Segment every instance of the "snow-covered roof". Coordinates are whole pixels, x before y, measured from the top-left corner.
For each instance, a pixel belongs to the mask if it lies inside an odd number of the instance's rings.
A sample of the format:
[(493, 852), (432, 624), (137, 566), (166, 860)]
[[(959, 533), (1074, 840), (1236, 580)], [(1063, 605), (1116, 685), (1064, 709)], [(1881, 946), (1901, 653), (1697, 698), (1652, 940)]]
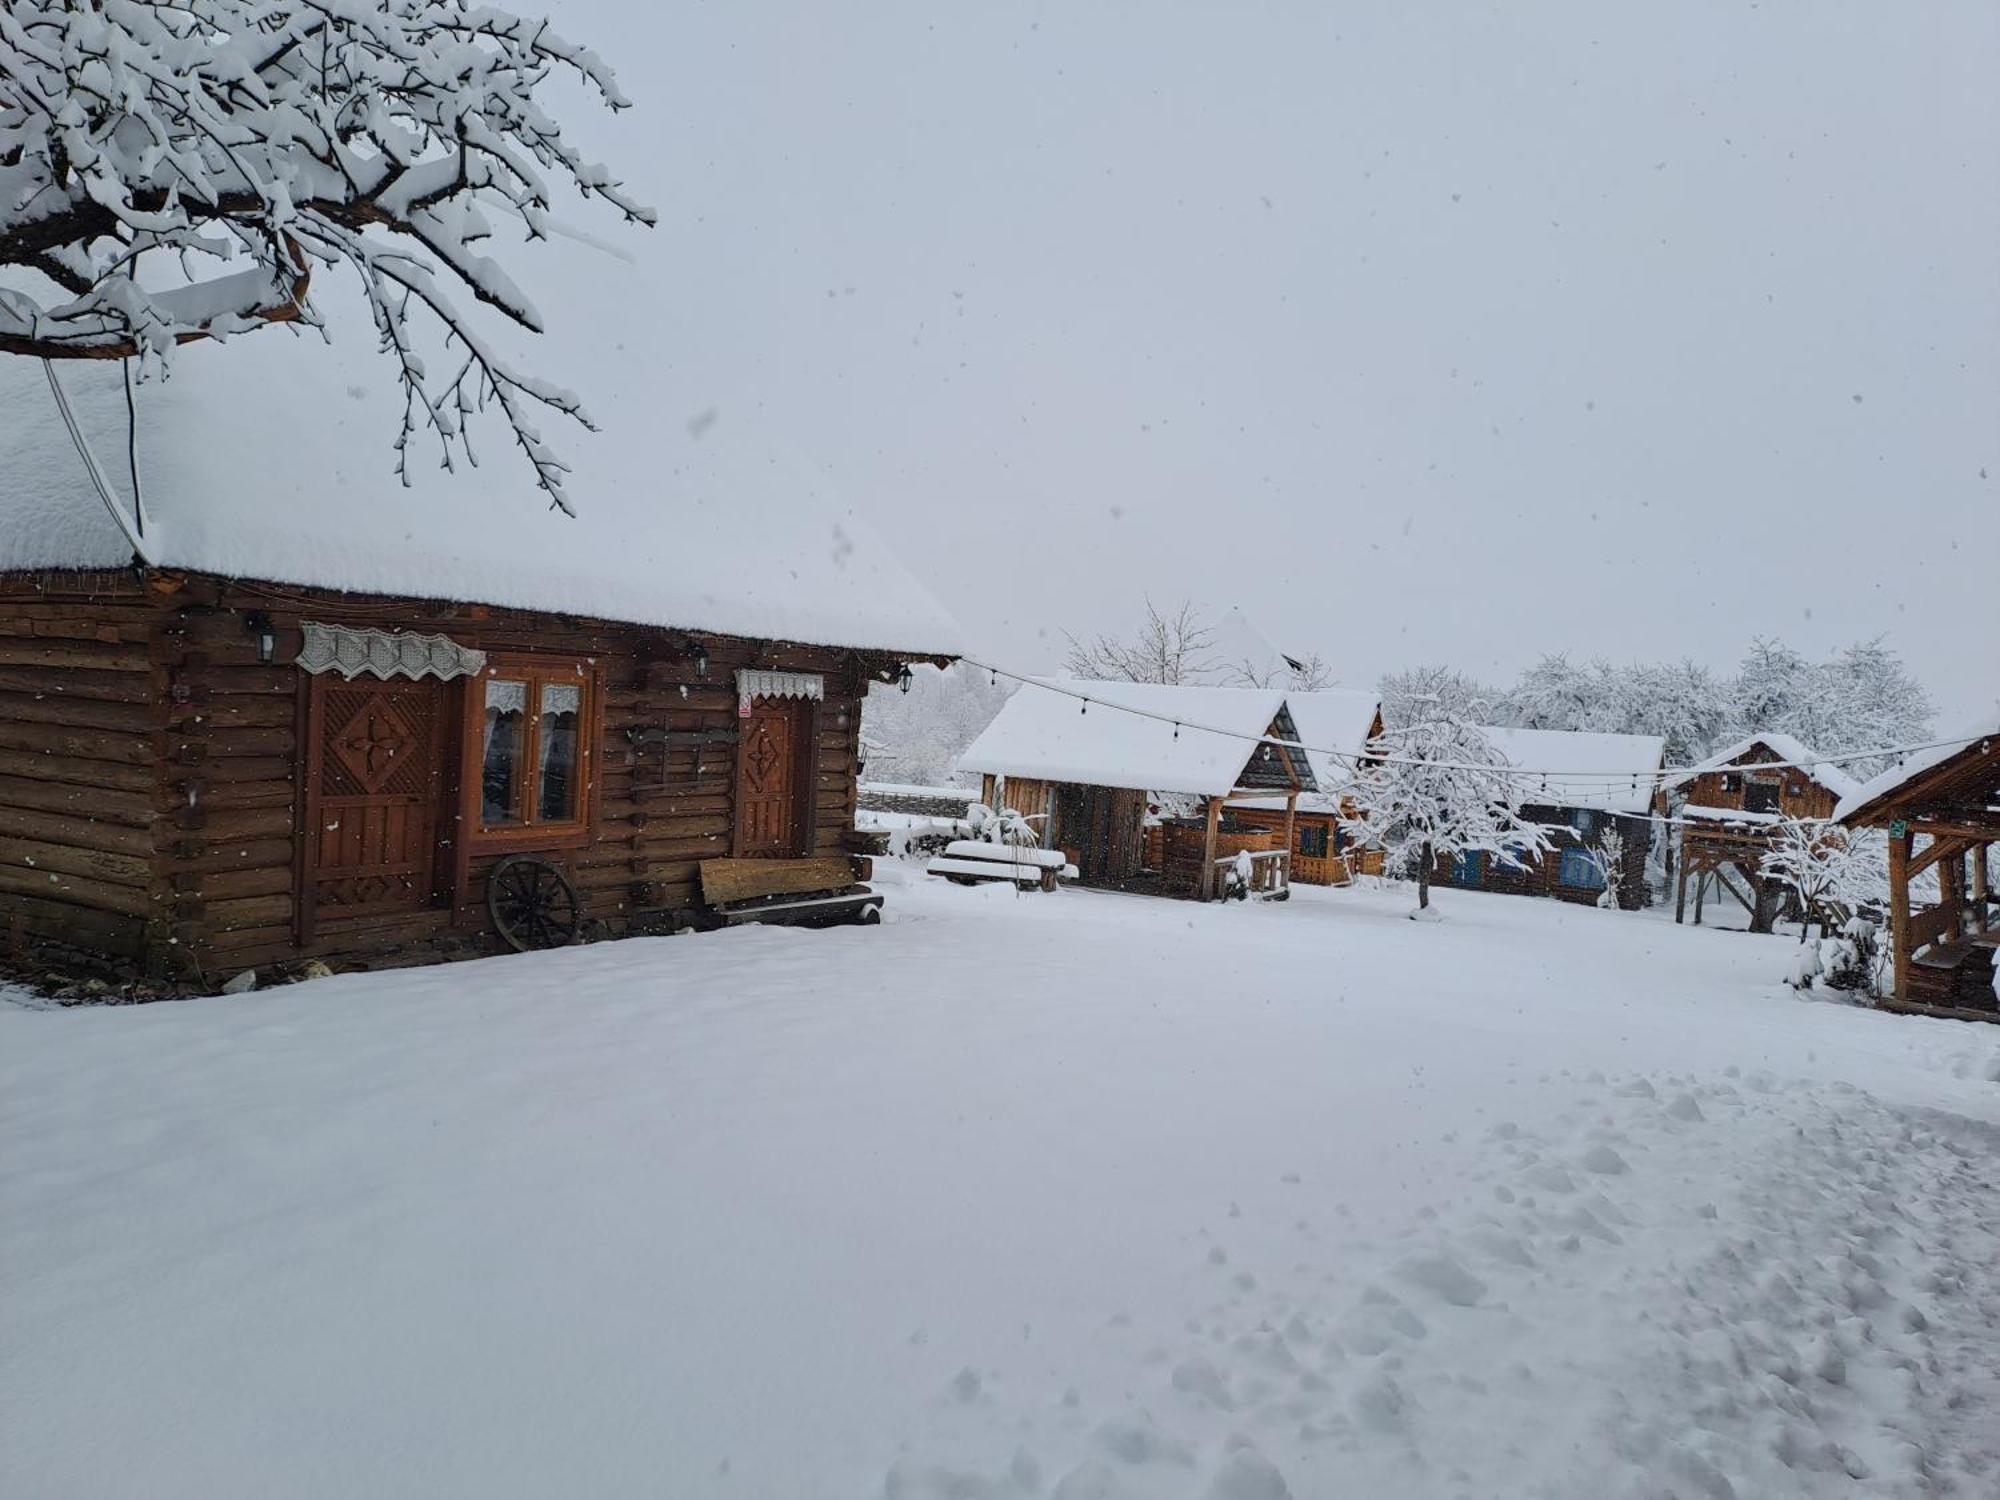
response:
[(1805, 772), (1809, 778), (1840, 797), (1846, 797), (1859, 786), (1857, 780), (1838, 765), (1825, 761), (1820, 754), (1792, 736), (1779, 732), (1761, 732), (1745, 738), (1669, 778), (1666, 783), (1669, 789), (1676, 788), (1708, 772), (1721, 769), (1755, 751), (1757, 761), (1784, 762)]
[(1878, 800), (1896, 792), (1915, 779), (1963, 753), (1968, 747), (1988, 739), (2000, 739), (2000, 711), (1974, 722), (1934, 747), (1913, 753), (1866, 782), (1853, 785), (1842, 797), (1834, 810), (1833, 819), (1845, 821)]
[[(1363, 754), (1380, 710), (1379, 696), (1370, 690), (1326, 689), (1314, 692), (1288, 692), (1285, 698), (1302, 744), (1308, 747), (1308, 757), (1319, 791), (1304, 798), (1299, 805), (1327, 810), (1338, 797), (1339, 791), (1353, 776), (1355, 758)], [(1283, 799), (1244, 799), (1244, 805), (1282, 806)]]
[[(552, 512), (497, 412), (472, 419), (479, 467), (443, 474), (424, 435), (411, 439), (412, 488), (398, 482), (392, 449), (402, 405), (392, 363), (376, 352), (375, 331), (336, 271), (323, 272), (312, 289), (335, 342), (277, 327), (179, 351), (168, 379), (137, 384), (138, 447), (149, 557), (160, 566), (355, 591), (462, 600), (654, 625), (844, 646), (947, 655), (962, 645), (956, 624), (885, 541), (759, 423), (754, 402), (737, 402), (673, 360), (672, 299), (699, 294), (653, 265), (649, 274), (579, 242), (557, 239), (513, 250), (513, 268), (541, 303), (549, 333), (519, 336), (517, 354), (536, 375), (576, 390), (602, 430), (595, 434), (539, 412), (541, 432), (575, 469), (567, 484), (578, 517)], [(0, 570), (122, 567), (133, 552), (90, 485), (37, 360), (0, 357)], [(68, 361), (58, 368), (81, 425), (122, 502), (130, 508), (123, 376), (116, 362)]]
[(1633, 814), (1647, 813), (1658, 785), (1664, 753), (1664, 738), (1653, 736), (1481, 726), (1481, 732), (1506, 759), (1526, 773), (1517, 780), (1520, 802)]
[[(1288, 702), (1281, 689), (1230, 688), (1064, 679), (1059, 691), (1034, 680), (1021, 687), (958, 760), (959, 770), (1136, 790), (1221, 795), (1235, 788), (1257, 745), (1236, 735), (1263, 736)], [(1140, 714), (1157, 714), (1180, 723), (1161, 722)], [(1189, 727), (1197, 722), (1225, 733)]]

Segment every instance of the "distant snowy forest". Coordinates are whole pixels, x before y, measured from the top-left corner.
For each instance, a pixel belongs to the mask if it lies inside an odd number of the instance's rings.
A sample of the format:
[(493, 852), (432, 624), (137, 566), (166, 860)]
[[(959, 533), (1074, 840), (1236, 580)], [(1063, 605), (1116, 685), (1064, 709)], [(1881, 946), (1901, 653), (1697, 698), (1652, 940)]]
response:
[[(1756, 639), (1733, 673), (1718, 673), (1693, 661), (1616, 663), (1548, 654), (1506, 686), (1487, 684), (1453, 670), (1429, 667), (1388, 674), (1378, 683), (1389, 728), (1405, 722), (1412, 683), (1448, 684), (1451, 708), (1473, 723), (1531, 728), (1659, 735), (1665, 739), (1668, 764), (1687, 764), (1756, 731), (1787, 733), (1826, 755), (1919, 742), (1932, 734), (1934, 713), (1927, 693), (1896, 654), (1878, 639), (1858, 642), (1818, 662), (1776, 639)], [(866, 701), (863, 726), (867, 780), (949, 785), (957, 758), (992, 718), (1018, 684), (962, 663), (946, 670), (920, 669), (908, 694), (877, 691)], [(1248, 685), (1284, 685), (1247, 666), (1225, 621), (1205, 628), (1184, 610), (1163, 616), (1149, 609), (1147, 621), (1127, 640), (1103, 637), (1071, 645), (1069, 675)], [(1307, 690), (1328, 685), (1333, 673), (1319, 655), (1300, 657), (1291, 685)], [(1864, 778), (1882, 767), (1881, 759), (1855, 762), (1848, 769)]]

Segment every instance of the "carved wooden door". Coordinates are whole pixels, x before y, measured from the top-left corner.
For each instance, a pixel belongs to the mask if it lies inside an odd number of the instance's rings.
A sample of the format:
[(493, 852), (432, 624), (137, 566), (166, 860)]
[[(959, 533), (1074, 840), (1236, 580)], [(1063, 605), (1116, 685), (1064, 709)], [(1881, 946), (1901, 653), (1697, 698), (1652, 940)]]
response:
[(750, 716), (739, 719), (736, 852), (739, 857), (793, 857), (802, 853), (809, 769), (806, 751), (811, 722), (810, 704), (803, 699), (753, 699)]
[(315, 677), (310, 718), (308, 828), (308, 896), (313, 915), (322, 918), (407, 911), (429, 905), (434, 894), (438, 812), (443, 786), (444, 685), (434, 679), (336, 680)]

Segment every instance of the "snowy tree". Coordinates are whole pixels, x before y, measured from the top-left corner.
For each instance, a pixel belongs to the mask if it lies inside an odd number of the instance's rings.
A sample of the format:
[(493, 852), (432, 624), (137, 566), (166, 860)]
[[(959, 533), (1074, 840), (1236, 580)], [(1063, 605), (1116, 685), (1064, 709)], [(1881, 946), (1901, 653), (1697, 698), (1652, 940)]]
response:
[(908, 694), (880, 688), (870, 692), (863, 702), (862, 721), (868, 779), (942, 786), (951, 783), (957, 758), (990, 723), (1013, 692), (1017, 684), (961, 662), (945, 669), (916, 666)]
[(614, 111), (628, 105), (605, 62), (538, 21), (463, 0), (194, 0), (10, 0), (0, 12), (0, 352), (55, 358), (134, 359), (155, 368), (191, 339), (224, 339), (281, 322), (320, 325), (308, 292), (317, 268), (346, 268), (363, 289), (381, 349), (396, 367), (406, 403), (395, 447), (405, 480), (412, 439), (427, 431), (446, 465), (473, 460), (465, 423), (475, 411), (496, 407), (552, 503), (569, 511), (564, 464), (535, 426), (539, 410), (591, 424), (577, 396), (512, 364), (454, 302), (452, 286), (526, 330), (542, 330), (537, 308), (487, 251), (496, 210), (518, 222), (529, 240), (548, 234), (552, 180), (607, 203), (629, 222), (651, 224), (655, 216), (574, 147), (542, 105), (556, 76), (567, 73)]
[(1605, 729), (1605, 719), (1617, 716), (1610, 700), (1615, 694), (1614, 675), (1608, 663), (1600, 660), (1583, 667), (1572, 664), (1566, 654), (1549, 653), (1523, 673), (1507, 697), (1509, 722), (1525, 728), (1570, 731)]
[(1440, 666), (1427, 666), (1383, 675), (1378, 686), (1385, 726), (1394, 729), (1443, 714), (1491, 724), (1513, 723), (1504, 696), (1460, 672)]
[[(1935, 710), (1926, 690), (1879, 637), (1849, 646), (1822, 669), (1827, 690), (1837, 705), (1837, 728), (1830, 743), (1817, 746), (1827, 753), (1837, 754), (1850, 751), (1921, 742), (1930, 736)], [(1898, 757), (1882, 756), (1852, 763), (1848, 769), (1865, 778), (1883, 770)]]
[[(1741, 732), (1778, 731), (1792, 733), (1801, 716), (1801, 706), (1812, 698), (1815, 687), (1811, 666), (1801, 654), (1778, 641), (1757, 638), (1740, 666), (1732, 691), (1734, 724)], [(1807, 744), (1815, 743), (1808, 736), (1798, 735)]]
[(1624, 710), (1618, 732), (1655, 735), (1663, 739), (1667, 764), (1687, 764), (1702, 759), (1723, 743), (1730, 726), (1730, 696), (1728, 688), (1706, 668), (1686, 659), (1678, 663), (1639, 665), (1627, 669), (1628, 684), (1624, 694)]
[(1147, 597), (1144, 621), (1130, 637), (1100, 634), (1085, 642), (1065, 633), (1069, 646), (1064, 665), (1076, 678), (1168, 684), (1208, 683), (1219, 668), (1214, 653), (1216, 633), (1192, 602), (1184, 599), (1171, 613), (1164, 613)]
[(1480, 851), (1513, 868), (1523, 868), (1553, 847), (1545, 831), (1515, 814), (1517, 791), (1511, 765), (1472, 721), (1483, 703), (1462, 697), (1464, 679), (1446, 669), (1434, 668), (1404, 676), (1400, 723), (1370, 742), (1371, 761), (1363, 764), (1347, 792), (1354, 811), (1342, 823), (1355, 840), (1383, 849), (1389, 868), (1414, 872), (1418, 887), (1418, 914), (1428, 914), (1432, 870), (1440, 860)]
[(1804, 942), (1811, 921), (1820, 921), (1822, 937), (1830, 936), (1833, 923), (1882, 898), (1887, 882), (1885, 851), (1879, 840), (1848, 832), (1821, 819), (1785, 818), (1772, 830), (1770, 847), (1759, 864), (1764, 877), (1797, 897), (1802, 914), (1800, 941)]

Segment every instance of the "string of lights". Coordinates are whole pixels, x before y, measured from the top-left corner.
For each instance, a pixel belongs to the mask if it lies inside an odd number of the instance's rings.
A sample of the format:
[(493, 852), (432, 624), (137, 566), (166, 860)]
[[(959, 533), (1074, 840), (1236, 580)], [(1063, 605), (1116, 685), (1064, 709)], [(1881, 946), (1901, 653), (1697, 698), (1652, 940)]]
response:
[[(1285, 749), (1326, 755), (1354, 769), (1366, 764), (1420, 764), (1442, 769), (1489, 771), (1501, 769), (1492, 765), (1441, 760), (1314, 745), (1212, 725), (1091, 695), (1064, 680), (1018, 672), (966, 655), (960, 660), (991, 675), (1063, 695), (1079, 702), (1082, 714), (1097, 707), (1170, 725), (1177, 736), (1184, 729)], [(1989, 737), (1982, 734), (1819, 756), (1808, 762), (1777, 760), (1731, 764), (1730, 771), (1799, 769), (1809, 771), (1820, 765), (1837, 765), (1961, 746)], [(1506, 771), (1517, 778), (1535, 779), (1544, 790), (1606, 786), (1639, 780), (1627, 772), (1509, 766)], [(1654, 779), (1669, 780), (1704, 769), (1697, 766), (1663, 767)]]

